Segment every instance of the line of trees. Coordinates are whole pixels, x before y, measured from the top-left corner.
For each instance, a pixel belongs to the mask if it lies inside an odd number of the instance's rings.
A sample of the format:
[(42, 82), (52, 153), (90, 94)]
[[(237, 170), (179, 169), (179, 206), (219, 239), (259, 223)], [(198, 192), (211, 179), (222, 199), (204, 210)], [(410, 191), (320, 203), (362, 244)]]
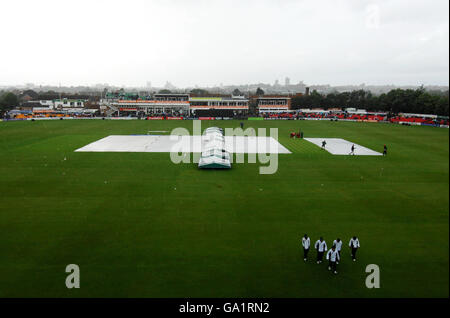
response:
[(14, 93), (10, 92), (3, 92), (5, 93), (0, 93), (0, 117), (3, 117), (3, 114), (8, 111), (13, 109), (14, 108), (19, 105), (19, 100), (17, 96)]
[(373, 95), (370, 91), (360, 90), (349, 92), (321, 94), (314, 90), (311, 94), (292, 98), (292, 109), (309, 108), (322, 108), (326, 109), (333, 108), (352, 108), (365, 109), (368, 111), (384, 111), (392, 113), (398, 113), (405, 112), (407, 113), (432, 114), (444, 116), (449, 116), (449, 91), (435, 91), (431, 92), (427, 91), (421, 87), (415, 90), (411, 89), (394, 89), (386, 93), (379, 95)]

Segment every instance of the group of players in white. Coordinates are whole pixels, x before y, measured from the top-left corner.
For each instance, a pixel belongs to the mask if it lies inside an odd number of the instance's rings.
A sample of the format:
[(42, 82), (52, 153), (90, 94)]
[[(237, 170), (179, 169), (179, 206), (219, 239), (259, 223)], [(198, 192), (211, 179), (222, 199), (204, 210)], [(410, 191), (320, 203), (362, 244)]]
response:
[[(315, 242), (314, 247), (317, 251), (317, 264), (322, 263), (323, 257), (326, 251), (326, 258), (329, 262), (328, 270), (332, 271), (335, 274), (337, 274), (337, 265), (341, 259), (342, 241), (340, 238), (335, 239), (332, 246), (330, 250), (327, 249), (327, 245), (322, 236)], [(356, 261), (356, 253), (360, 246), (359, 239), (354, 235), (349, 242), (349, 247), (351, 251), (351, 256), (353, 261)], [(310, 239), (306, 233), (302, 239), (302, 243), (304, 254), (304, 261), (306, 262), (308, 257), (308, 253), (310, 248), (311, 243)]]

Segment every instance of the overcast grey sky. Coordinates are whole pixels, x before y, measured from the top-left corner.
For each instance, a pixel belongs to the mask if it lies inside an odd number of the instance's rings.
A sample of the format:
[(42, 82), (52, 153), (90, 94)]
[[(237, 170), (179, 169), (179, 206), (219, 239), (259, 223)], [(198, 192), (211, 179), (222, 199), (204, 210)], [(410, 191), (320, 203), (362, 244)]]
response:
[(317, 1), (287, 0), (197, 0), (150, 1), (138, 0), (0, 0), (0, 40), (0, 85), (31, 83), (40, 84), (83, 85), (99, 83), (133, 86), (145, 86), (147, 81), (151, 81), (153, 86), (163, 86), (167, 80), (179, 87), (198, 85), (203, 86), (267, 82), (272, 83), (277, 79), (282, 82), (287, 75), (293, 84), (301, 80), (309, 84), (376, 84), (449, 85), (449, 0), (322, 0)]

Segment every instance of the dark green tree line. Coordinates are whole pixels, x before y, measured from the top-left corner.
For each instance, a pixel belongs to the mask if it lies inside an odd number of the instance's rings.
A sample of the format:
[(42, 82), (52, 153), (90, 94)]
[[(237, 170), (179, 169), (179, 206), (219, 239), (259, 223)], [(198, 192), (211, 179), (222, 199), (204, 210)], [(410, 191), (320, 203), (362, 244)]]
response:
[(19, 105), (19, 100), (18, 98), (14, 93), (10, 92), (5, 92), (0, 95), (0, 116), (3, 116), (4, 113), (14, 108)]
[(407, 113), (430, 114), (445, 116), (449, 116), (449, 92), (429, 92), (421, 88), (415, 90), (411, 89), (395, 89), (383, 94), (377, 96), (368, 91), (360, 90), (349, 92), (322, 94), (315, 91), (308, 95), (299, 96), (292, 99), (292, 109), (309, 108), (322, 108), (326, 109), (333, 108), (354, 108), (365, 109), (368, 111), (385, 111), (393, 113), (405, 112)]

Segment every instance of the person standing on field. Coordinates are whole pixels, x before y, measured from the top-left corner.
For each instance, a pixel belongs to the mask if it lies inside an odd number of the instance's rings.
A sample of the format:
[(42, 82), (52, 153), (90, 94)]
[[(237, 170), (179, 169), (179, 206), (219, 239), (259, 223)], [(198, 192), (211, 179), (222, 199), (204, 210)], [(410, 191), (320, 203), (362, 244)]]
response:
[(324, 150), (326, 145), (326, 141), (324, 139), (322, 142), (322, 149)]
[[(337, 239), (333, 241), (333, 244), (336, 248), (337, 253), (338, 251), (339, 257), (340, 260), (340, 253), (342, 246), (342, 240), (339, 238), (337, 238)], [(337, 264), (339, 264), (339, 260), (337, 262)]]
[(331, 249), (328, 252), (326, 256), (326, 259), (330, 261), (329, 262), (328, 270), (331, 270), (335, 273), (333, 274), (337, 274), (337, 269), (336, 265), (337, 265), (339, 260), (340, 260), (339, 254), (337, 250), (335, 245), (333, 245)]
[(387, 147), (388, 146), (384, 145), (383, 156), (386, 156), (387, 154)]
[(323, 263), (322, 262), (323, 256), (326, 251), (327, 251), (327, 247), (326, 243), (323, 239), (323, 237), (320, 237), (319, 240), (317, 240), (315, 244), (315, 248), (317, 251), (317, 264)]
[(306, 263), (308, 254), (310, 247), (310, 239), (306, 233), (302, 239), (302, 243), (304, 254), (304, 260)]
[(354, 150), (355, 152), (355, 148), (354, 144), (352, 144), (351, 151), (349, 154), (350, 155), (355, 155)]
[(355, 236), (350, 239), (349, 246), (351, 250), (351, 254), (353, 261), (356, 261), (356, 253), (360, 245), (359, 239)]

